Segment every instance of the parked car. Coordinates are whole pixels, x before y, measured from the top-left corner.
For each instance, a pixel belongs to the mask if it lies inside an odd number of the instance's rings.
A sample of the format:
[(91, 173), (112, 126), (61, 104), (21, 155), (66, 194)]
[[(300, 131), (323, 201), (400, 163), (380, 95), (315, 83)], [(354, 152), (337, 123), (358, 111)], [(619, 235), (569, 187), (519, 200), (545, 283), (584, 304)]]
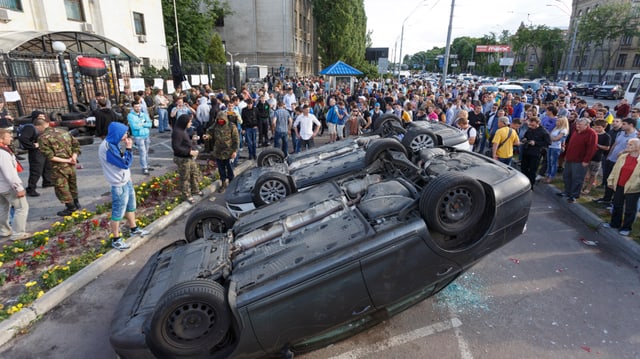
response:
[(525, 89), (521, 86), (520, 85), (506, 84), (502, 84), (498, 86), (499, 90), (504, 92), (513, 94), (514, 95), (522, 95), (525, 93)]
[(620, 99), (624, 97), (624, 90), (621, 86), (615, 85), (605, 85), (603, 86), (599, 86), (593, 93), (593, 98), (595, 99), (599, 98)]
[(309, 190), (290, 196), (277, 204), (258, 209), (235, 220), (221, 205), (196, 209), (186, 222), (186, 240), (179, 240), (155, 253), (130, 283), (118, 305), (110, 328), (110, 341), (119, 358), (254, 358), (275, 357), (292, 358), (294, 354), (317, 349), (371, 327), (438, 292), (482, 258), (520, 235), (525, 229), (531, 203), (531, 191), (528, 179), (518, 171), (476, 153), (447, 148), (423, 149), (416, 165), (401, 152), (391, 150), (366, 169), (337, 181), (328, 181)]
[(372, 163), (385, 149), (390, 148), (406, 153), (412, 156), (422, 149), (440, 146), (453, 146), (468, 151), (470, 147), (465, 134), (457, 128), (438, 122), (417, 121), (409, 125), (403, 139), (382, 139), (378, 137), (361, 137), (319, 147), (299, 154), (291, 155), (285, 161), (283, 153), (277, 149), (264, 149), (257, 159), (258, 167), (247, 170), (235, 177), (229, 184), (224, 195), (228, 209), (236, 216), (258, 207), (275, 202), (293, 193), (337, 177), (361, 170)]
[(596, 83), (580, 83), (571, 88), (571, 91), (575, 92), (577, 95), (584, 96), (589, 95), (593, 95), (594, 91), (594, 90), (600, 85)]

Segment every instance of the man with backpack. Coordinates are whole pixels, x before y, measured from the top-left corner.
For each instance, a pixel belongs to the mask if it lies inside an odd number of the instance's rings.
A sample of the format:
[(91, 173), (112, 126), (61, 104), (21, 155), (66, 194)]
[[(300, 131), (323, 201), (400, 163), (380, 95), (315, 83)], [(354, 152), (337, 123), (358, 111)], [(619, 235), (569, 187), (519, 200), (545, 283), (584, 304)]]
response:
[(33, 122), (21, 125), (18, 129), (17, 134), (19, 143), (21, 148), (28, 151), (29, 171), (28, 185), (26, 189), (26, 195), (32, 197), (41, 196), (36, 190), (38, 182), (41, 176), (43, 179), (42, 188), (53, 187), (54, 183), (51, 177), (52, 170), (50, 161), (42, 154), (39, 148), (38, 141), (39, 136), (49, 127), (49, 123), (46, 118), (44, 113), (39, 111), (33, 111), (32, 117)]

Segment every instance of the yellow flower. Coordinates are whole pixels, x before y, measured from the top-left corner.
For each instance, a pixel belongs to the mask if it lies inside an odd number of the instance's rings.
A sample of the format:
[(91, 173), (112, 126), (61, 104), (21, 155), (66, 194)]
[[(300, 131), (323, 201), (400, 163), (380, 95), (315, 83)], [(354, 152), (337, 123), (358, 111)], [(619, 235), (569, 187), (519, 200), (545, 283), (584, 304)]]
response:
[(45, 234), (49, 233), (49, 230), (47, 229), (45, 230), (41, 233)]
[(24, 286), (28, 288), (33, 286), (37, 284), (37, 282), (35, 281), (29, 281), (31, 282), (27, 282)]
[(4, 306), (1, 302), (0, 304), (0, 310), (3, 310), (4, 308)]
[(67, 271), (69, 270), (69, 266), (66, 266), (62, 267), (62, 270)]
[(17, 306), (20, 310), (23, 306), (23, 304), (22, 303), (18, 303)]
[(103, 239), (99, 242), (103, 245), (105, 245), (106, 241)]
[(50, 241), (49, 240), (49, 237), (45, 237), (44, 240), (46, 242)]
[(103, 256), (103, 255), (104, 254), (100, 253), (96, 255), (96, 258), (99, 258)]
[(42, 290), (38, 292), (37, 297), (38, 298), (40, 298), (43, 294), (44, 296), (44, 290), (43, 292)]
[(158, 208), (161, 206), (157, 205), (154, 207)]
[(164, 215), (168, 215), (169, 213), (170, 212), (166, 211), (165, 210)]
[(172, 208), (173, 207), (169, 206), (168, 205), (167, 210), (171, 210)]
[(44, 273), (42, 276), (43, 279), (48, 279), (49, 275), (48, 273)]
[(3, 262), (0, 261), (0, 267), (2, 267), (3, 263)]
[(71, 263), (71, 261), (67, 261), (67, 263), (65, 264), (70, 265)]

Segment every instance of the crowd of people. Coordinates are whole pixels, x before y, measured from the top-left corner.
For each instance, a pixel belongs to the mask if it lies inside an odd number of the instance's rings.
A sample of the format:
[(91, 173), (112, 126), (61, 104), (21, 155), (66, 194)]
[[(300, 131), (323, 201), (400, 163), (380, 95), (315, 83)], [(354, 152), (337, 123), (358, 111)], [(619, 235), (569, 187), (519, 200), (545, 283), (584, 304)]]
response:
[[(597, 186), (605, 186), (605, 196), (596, 201), (612, 207), (613, 215), (609, 225), (627, 235), (636, 213), (640, 187), (637, 158), (640, 150), (637, 128), (640, 108), (632, 107), (623, 100), (611, 110), (598, 101), (589, 107), (586, 100), (578, 98), (568, 89), (550, 87), (518, 94), (506, 92), (484, 92), (478, 85), (464, 83), (441, 87), (420, 79), (409, 83), (360, 81), (354, 89), (344, 85), (327, 92), (322, 77), (270, 79), (257, 91), (246, 89), (213, 90), (207, 85), (167, 95), (160, 89), (148, 89), (134, 93), (127, 87), (114, 105), (99, 92), (90, 103), (96, 121), (95, 136), (101, 138), (100, 158), (105, 176), (112, 187), (112, 197), (115, 209), (112, 214), (113, 246), (119, 250), (128, 247), (120, 240), (118, 222), (125, 218), (134, 234), (140, 231), (135, 225), (135, 193), (131, 190), (130, 169), (133, 162), (133, 150), (137, 152), (142, 173), (148, 175), (151, 170), (148, 159), (151, 131), (170, 132), (175, 164), (180, 175), (182, 194), (187, 202), (194, 203), (194, 195), (202, 195), (197, 185), (201, 174), (195, 160), (201, 152), (209, 152), (217, 167), (222, 184), (219, 190), (223, 192), (234, 175), (233, 170), (241, 158), (256, 160), (258, 147), (275, 146), (286, 156), (313, 147), (315, 137), (328, 135), (327, 142), (331, 143), (369, 132), (383, 114), (394, 114), (405, 124), (415, 121), (436, 121), (460, 128), (466, 135), (472, 150), (519, 168), (529, 179), (533, 189), (540, 181), (549, 183), (562, 171), (564, 191), (560, 194), (571, 203)], [(19, 141), (28, 154), (30, 175), (27, 186), (23, 186), (17, 175), (20, 165), (10, 147), (12, 132), (5, 130), (0, 132), (3, 182), (0, 188), (0, 218), (9, 218), (10, 208), (14, 210), (12, 230), (7, 219), (0, 224), (0, 236), (22, 239), (28, 236), (23, 223), (29, 208), (25, 196), (38, 196), (37, 184), (41, 177), (43, 187), (54, 186), (56, 195), (65, 208), (57, 214), (65, 216), (80, 208), (75, 171), (81, 147), (68, 132), (49, 126), (44, 114), (34, 110), (32, 126), (19, 130)], [(602, 183), (596, 183), (601, 173)], [(5, 113), (3, 120), (12, 118)]]

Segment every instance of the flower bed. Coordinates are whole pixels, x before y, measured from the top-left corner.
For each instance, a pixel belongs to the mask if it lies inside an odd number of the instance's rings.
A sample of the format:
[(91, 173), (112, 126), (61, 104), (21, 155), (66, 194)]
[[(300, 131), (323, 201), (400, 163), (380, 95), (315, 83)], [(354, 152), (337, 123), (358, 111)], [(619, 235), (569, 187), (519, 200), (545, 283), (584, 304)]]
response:
[[(63, 281), (112, 249), (109, 229), (111, 202), (96, 206), (96, 212), (91, 212), (85, 209), (76, 212), (60, 221), (53, 223), (49, 229), (35, 233), (33, 237), (26, 241), (19, 241), (4, 245), (0, 251), (0, 322), (23, 308)], [(137, 203), (136, 220), (139, 227), (143, 228), (170, 211), (183, 200), (178, 188), (179, 180), (177, 173), (171, 172), (135, 186)], [(205, 176), (200, 183), (201, 190), (211, 184), (211, 178)], [(130, 234), (125, 231), (123, 237), (128, 238)]]

